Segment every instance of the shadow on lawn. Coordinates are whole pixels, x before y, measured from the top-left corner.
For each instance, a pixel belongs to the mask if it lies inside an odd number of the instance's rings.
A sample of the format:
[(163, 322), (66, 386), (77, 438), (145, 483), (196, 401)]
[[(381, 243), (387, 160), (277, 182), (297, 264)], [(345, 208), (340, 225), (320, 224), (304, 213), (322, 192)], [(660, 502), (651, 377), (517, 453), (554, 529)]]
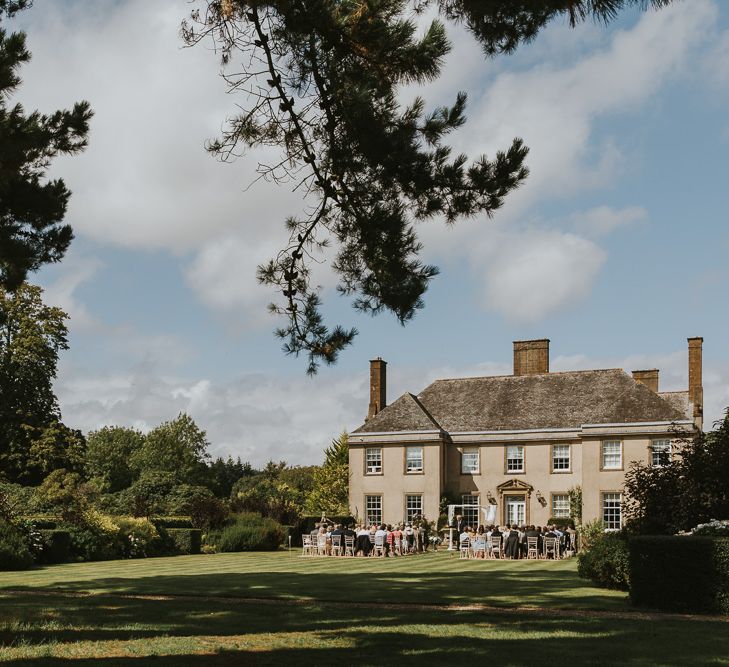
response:
[(572, 571), (536, 570), (468, 569), (449, 572), (429, 572), (427, 568), (418, 569), (416, 561), (412, 572), (391, 571), (347, 572), (314, 570), (310, 572), (280, 571), (245, 573), (226, 572), (206, 574), (157, 575), (137, 578), (106, 578), (89, 581), (62, 581), (53, 583), (53, 589), (77, 592), (92, 590), (128, 594), (155, 594), (292, 599), (313, 599), (327, 601), (391, 602), (432, 604), (475, 603), (498, 606), (525, 606), (600, 609), (626, 609), (626, 598), (595, 588), (589, 588)]
[[(593, 618), (584, 615), (567, 618), (503, 615), (447, 610), (390, 611), (308, 606), (298, 607), (187, 600), (139, 600), (108, 597), (67, 599), (26, 597), (3, 604), (5, 618), (13, 618), (19, 630), (0, 634), (3, 646), (45, 647), (111, 641), (111, 650), (119, 650), (127, 641), (144, 640), (127, 648), (140, 656), (93, 660), (93, 664), (134, 665), (149, 661), (164, 667), (231, 665), (417, 665), (469, 663), (491, 659), (502, 665), (557, 665), (572, 664), (681, 665), (722, 664), (729, 652), (729, 635), (724, 624), (687, 621), (645, 621)], [(92, 660), (31, 657), (13, 660), (7, 664), (47, 666), (88, 663)], [(54, 629), (53, 620), (71, 627)], [(194, 654), (194, 650), (208, 650), (208, 654)], [(182, 650), (183, 655), (163, 655)]]

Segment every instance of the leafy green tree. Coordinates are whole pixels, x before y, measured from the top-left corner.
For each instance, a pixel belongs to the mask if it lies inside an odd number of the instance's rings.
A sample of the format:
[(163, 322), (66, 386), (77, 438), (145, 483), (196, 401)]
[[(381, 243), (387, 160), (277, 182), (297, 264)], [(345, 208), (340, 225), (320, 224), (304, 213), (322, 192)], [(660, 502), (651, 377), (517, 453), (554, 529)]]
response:
[(348, 434), (344, 431), (337, 439), (333, 440), (331, 445), (325, 449), (325, 460), (323, 465), (316, 470), (313, 481), (313, 488), (307, 499), (306, 506), (307, 513), (318, 514), (322, 512), (333, 515), (345, 515), (349, 513), (349, 455)]
[(284, 461), (277, 462), (269, 461), (265, 468), (256, 474), (240, 478), (233, 487), (231, 494), (231, 508), (238, 512), (257, 512), (282, 524), (291, 525), (303, 514), (305, 493), (299, 485), (304, 480), (304, 485), (309, 485), (308, 474), (302, 472), (303, 468), (288, 469)]
[(177, 483), (197, 484), (205, 479), (206, 471), (206, 463), (209, 458), (207, 451), (209, 445), (205, 431), (199, 428), (190, 415), (182, 413), (175, 419), (164, 423), (150, 431), (144, 439), (144, 445), (130, 456), (130, 467), (137, 477), (147, 471), (167, 472), (174, 476)]
[[(71, 110), (61, 110), (45, 116), (37, 111), (27, 114), (20, 104), (10, 105), (9, 101), (20, 83), (19, 67), (30, 60), (30, 54), (26, 47), (26, 35), (21, 32), (8, 33), (0, 28), (0, 176), (0, 288), (15, 290), (25, 281), (28, 273), (47, 263), (61, 261), (73, 237), (71, 227), (63, 222), (71, 193), (61, 179), (47, 180), (46, 173), (54, 157), (78, 153), (84, 149), (92, 113), (87, 102), (76, 103)], [(29, 0), (0, 0), (0, 22), (11, 17), (31, 4)]]
[(62, 469), (56, 469), (47, 476), (39, 487), (36, 492), (37, 501), (48, 509), (58, 513), (64, 521), (74, 524), (82, 523), (84, 513), (88, 511), (97, 494), (94, 487), (84, 482), (83, 478), (77, 473)]
[(694, 438), (680, 443), (672, 459), (659, 467), (649, 466), (641, 462), (632, 464), (626, 474), (625, 487), (625, 510), (629, 530), (644, 534), (672, 534), (711, 520), (729, 518), (729, 409), (722, 422), (716, 422), (714, 431), (700, 434)]
[(0, 289), (0, 469), (9, 481), (17, 481), (28, 484), (38, 484), (52, 468), (62, 467), (74, 470), (80, 469), (84, 443), (81, 434), (60, 424), (61, 415), (53, 388), (53, 382), (56, 377), (59, 352), (68, 348), (67, 340), (66, 315), (61, 309), (42, 304), (42, 288), (24, 283), (13, 294)]
[(132, 456), (144, 447), (144, 435), (136, 429), (117, 426), (106, 426), (98, 430), (90, 432), (87, 437), (87, 446), (85, 468), (87, 476), (96, 482), (102, 492), (111, 493), (119, 491), (129, 487), (134, 479), (134, 473), (130, 463)]
[(527, 148), (519, 138), (492, 157), (453, 155), (446, 137), (465, 123), (467, 94), (459, 91), (452, 105), (427, 111), (422, 97), (405, 106), (398, 99), (403, 86), (424, 85), (440, 77), (443, 62), (451, 47), (443, 20), (433, 20), (420, 36), (417, 27), (418, 14), (434, 6), (447, 21), (464, 24), (481, 43), (487, 55), (509, 53), (536, 36), (551, 20), (567, 17), (572, 25), (589, 18), (608, 23), (625, 7), (669, 4), (667, 0), (358, 0), (202, 0), (203, 10), (193, 10), (191, 21), (183, 23), (183, 37), (189, 46), (211, 36), (226, 62), (239, 60), (225, 77), (229, 90), (248, 96), (220, 138), (209, 145), (210, 151), (225, 160), (237, 156), (243, 148), (266, 146), (281, 149), (280, 159), (258, 167), (263, 178), (297, 185), (309, 197), (305, 213), (286, 220), (289, 239), (273, 259), (259, 268), (258, 281), (273, 287), (280, 297), (270, 308), (286, 322), (277, 332), (288, 354), (307, 354), (310, 374), (322, 363), (334, 363), (340, 351), (352, 342), (357, 330), (337, 326), (330, 330), (323, 322), (318, 291), (311, 279), (310, 266), (332, 241), (339, 248), (331, 265), (340, 277), (339, 292), (354, 297), (353, 306), (363, 312), (391, 311), (403, 325), (423, 306), (423, 295), (438, 269), (422, 262), (416, 224), (438, 217), (450, 224), (464, 217), (494, 215), (510, 192), (527, 177)]
[(144, 517), (167, 514), (170, 496), (177, 483), (177, 476), (171, 472), (160, 470), (145, 470), (140, 476), (129, 488), (118, 494), (121, 498), (119, 505), (125, 511), (136, 517)]

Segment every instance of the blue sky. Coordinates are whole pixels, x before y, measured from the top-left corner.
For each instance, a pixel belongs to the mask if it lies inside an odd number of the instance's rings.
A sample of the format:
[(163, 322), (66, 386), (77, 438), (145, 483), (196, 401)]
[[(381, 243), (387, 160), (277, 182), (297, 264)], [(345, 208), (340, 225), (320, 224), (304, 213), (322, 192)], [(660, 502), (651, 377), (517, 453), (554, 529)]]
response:
[(64, 354), (56, 387), (66, 423), (86, 431), (107, 424), (125, 424), (147, 429), (185, 409), (208, 431), (213, 453), (240, 455), (258, 465), (273, 457), (296, 463), (317, 463), (323, 448), (340, 430), (357, 428), (367, 408), (367, 361), (377, 355), (389, 361), (389, 400), (408, 390), (416, 393), (436, 377), (510, 372), (512, 339), (550, 337), (553, 368), (660, 367), (662, 390), (686, 388), (686, 336), (704, 335), (706, 418), (717, 419), (729, 402), (729, 308), (729, 253), (727, 153), (729, 146), (729, 6), (717, 0), (681, 1), (663, 12), (629, 13), (611, 27), (554, 25), (516, 55), (485, 61), (473, 40), (463, 30), (450, 30), (454, 48), (440, 79), (421, 93), (430, 105), (449, 103), (459, 89), (469, 91), (469, 123), (454, 136), (455, 148), (473, 155), (507, 147), (514, 136), (522, 136), (531, 148), (529, 181), (493, 220), (465, 220), (449, 230), (438, 220), (420, 226), (426, 258), (443, 269), (427, 295), (427, 307), (404, 329), (388, 314), (373, 318), (356, 314), (333, 290), (334, 281), (324, 264), (320, 273), (329, 321), (359, 328), (360, 335), (336, 366), (307, 379), (304, 361), (284, 357), (271, 331), (276, 324), (264, 310), (270, 295), (254, 283), (254, 270), (284, 239), (282, 220), (302, 207), (298, 195), (259, 184), (246, 191), (261, 155), (251, 154), (232, 164), (220, 164), (203, 151), (204, 140), (215, 136), (237, 100), (226, 94), (216, 55), (208, 48), (182, 49), (177, 30), (190, 5), (183, 2), (104, 1), (58, 3), (40, 0), (15, 23), (26, 30), (34, 60), (24, 69), (18, 100), (47, 111), (87, 98), (95, 110), (89, 148), (82, 156), (58, 161), (53, 167), (74, 192), (68, 217), (78, 237), (64, 262), (37, 275), (49, 299), (70, 313), (71, 349)]

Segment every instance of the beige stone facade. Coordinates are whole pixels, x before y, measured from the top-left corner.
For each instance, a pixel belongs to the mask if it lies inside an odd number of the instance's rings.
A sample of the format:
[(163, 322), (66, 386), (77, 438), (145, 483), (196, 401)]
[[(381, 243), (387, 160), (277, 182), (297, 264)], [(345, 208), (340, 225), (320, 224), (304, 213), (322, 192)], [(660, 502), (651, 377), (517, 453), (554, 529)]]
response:
[[(350, 510), (359, 518), (391, 523), (409, 519), (416, 513), (435, 520), (442, 496), (484, 507), (496, 505), (497, 522), (543, 525), (552, 517), (569, 515), (568, 491), (581, 486), (583, 522), (601, 517), (611, 529), (621, 526), (623, 478), (630, 462), (637, 461), (658, 465), (673, 453), (677, 430), (688, 435), (700, 430), (703, 395), (701, 385), (701, 338), (689, 339), (689, 392), (659, 392), (657, 369), (627, 373), (620, 369), (549, 373), (549, 340), (514, 342), (515, 373), (511, 376), (438, 380), (418, 395), (405, 394), (388, 407), (384, 390), (386, 364), (380, 359), (372, 361), (370, 410), (366, 422), (350, 435)], [(472, 510), (467, 516), (474, 523), (484, 523), (484, 515)]]

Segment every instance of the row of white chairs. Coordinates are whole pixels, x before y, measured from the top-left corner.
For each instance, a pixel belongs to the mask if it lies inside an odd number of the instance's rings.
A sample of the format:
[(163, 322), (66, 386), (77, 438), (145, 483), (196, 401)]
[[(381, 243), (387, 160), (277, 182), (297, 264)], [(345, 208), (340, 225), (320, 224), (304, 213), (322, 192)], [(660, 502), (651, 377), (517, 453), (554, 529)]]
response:
[[(325, 535), (302, 534), (302, 556), (354, 556), (354, 549), (355, 537), (345, 536), (343, 545), (341, 535), (333, 535), (329, 544)], [(370, 556), (387, 556), (387, 547), (384, 536), (370, 536)], [(391, 550), (393, 555), (406, 555), (412, 552), (406, 540), (394, 538)]]
[[(504, 542), (503, 537), (491, 537), (484, 540), (476, 540), (472, 543), (470, 539), (466, 538), (460, 541), (460, 558), (475, 558), (482, 554), (486, 558), (504, 558)], [(544, 537), (540, 554), (537, 537), (527, 537), (527, 559), (560, 559), (559, 537)]]

